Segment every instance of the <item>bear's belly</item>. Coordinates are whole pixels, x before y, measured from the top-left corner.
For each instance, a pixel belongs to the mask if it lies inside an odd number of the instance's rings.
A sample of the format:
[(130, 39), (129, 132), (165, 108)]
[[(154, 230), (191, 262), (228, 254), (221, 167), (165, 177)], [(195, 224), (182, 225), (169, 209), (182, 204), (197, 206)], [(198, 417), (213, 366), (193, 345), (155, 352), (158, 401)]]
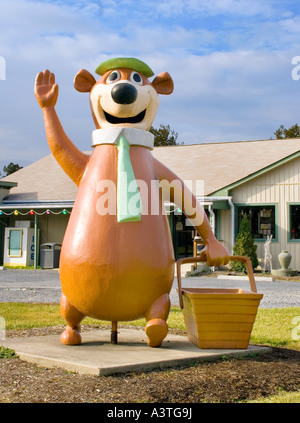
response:
[(142, 316), (155, 300), (162, 295), (170, 292), (174, 275), (174, 259), (172, 242), (167, 217), (161, 214), (151, 214), (151, 180), (156, 179), (152, 164), (152, 156), (150, 150), (139, 146), (131, 150), (131, 159), (136, 178), (146, 182), (149, 187), (148, 206), (143, 201), (143, 211), (148, 213), (142, 215), (141, 221), (118, 223), (116, 214), (104, 214), (100, 206), (103, 198), (99, 181), (110, 181), (117, 184), (117, 153), (115, 147), (103, 145), (96, 148), (80, 184), (77, 196), (64, 239), (60, 259), (60, 275), (63, 292), (71, 304), (86, 315), (105, 320), (123, 321), (136, 319)]

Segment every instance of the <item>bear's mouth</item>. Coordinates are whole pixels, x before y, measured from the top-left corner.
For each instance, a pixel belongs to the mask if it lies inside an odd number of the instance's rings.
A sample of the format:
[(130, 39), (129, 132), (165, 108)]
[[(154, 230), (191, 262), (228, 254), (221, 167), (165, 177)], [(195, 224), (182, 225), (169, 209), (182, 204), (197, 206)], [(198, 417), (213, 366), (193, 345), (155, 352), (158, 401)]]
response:
[(144, 118), (146, 113), (146, 109), (143, 111), (135, 116), (125, 118), (121, 118), (111, 115), (103, 110), (104, 112), (105, 117), (108, 123), (112, 124), (116, 124), (131, 123), (131, 124), (140, 123)]

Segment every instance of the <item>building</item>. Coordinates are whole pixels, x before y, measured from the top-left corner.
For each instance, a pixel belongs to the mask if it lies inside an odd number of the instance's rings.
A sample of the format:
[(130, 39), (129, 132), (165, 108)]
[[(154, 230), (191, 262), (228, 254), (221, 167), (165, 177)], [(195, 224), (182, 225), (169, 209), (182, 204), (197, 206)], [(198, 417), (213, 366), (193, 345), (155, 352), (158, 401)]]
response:
[[(252, 232), (258, 247), (256, 251), (262, 265), (264, 256), (264, 245), (267, 235), (272, 235), (271, 252), (273, 259), (273, 268), (279, 268), (278, 255), (282, 250), (288, 250), (293, 256), (291, 267), (300, 270), (300, 139), (234, 142), (158, 147), (153, 150), (154, 156), (165, 164), (190, 185), (195, 195), (204, 206), (216, 236), (231, 252), (233, 247), (243, 213), (246, 213), (251, 222)], [(39, 243), (52, 242), (61, 244), (69, 217), (78, 189), (58, 165), (51, 154), (40, 160), (0, 180), (0, 261), (3, 257), (4, 249), (4, 227), (16, 227), (16, 221), (32, 221), (32, 225), (39, 231)], [(193, 240), (196, 233), (176, 206), (168, 204), (170, 226), (173, 238), (174, 249), (176, 258), (193, 255)], [(39, 255), (35, 254), (35, 265)]]

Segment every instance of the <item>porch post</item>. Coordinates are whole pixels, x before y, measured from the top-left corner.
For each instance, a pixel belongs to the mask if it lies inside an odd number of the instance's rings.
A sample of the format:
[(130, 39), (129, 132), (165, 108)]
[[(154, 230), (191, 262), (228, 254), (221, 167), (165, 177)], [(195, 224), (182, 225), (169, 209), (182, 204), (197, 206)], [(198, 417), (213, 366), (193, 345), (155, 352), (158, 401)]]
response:
[(230, 199), (229, 197), (228, 201), (230, 206), (231, 212), (231, 255), (233, 255), (233, 249), (235, 242), (235, 208), (231, 197)]
[(210, 218), (210, 222), (212, 229), (212, 230), (215, 235), (215, 213), (213, 211), (212, 206), (210, 203), (208, 207)]
[(34, 229), (34, 269), (37, 269), (38, 255), (38, 250), (37, 252), (38, 244), (38, 218), (36, 213), (35, 212)]

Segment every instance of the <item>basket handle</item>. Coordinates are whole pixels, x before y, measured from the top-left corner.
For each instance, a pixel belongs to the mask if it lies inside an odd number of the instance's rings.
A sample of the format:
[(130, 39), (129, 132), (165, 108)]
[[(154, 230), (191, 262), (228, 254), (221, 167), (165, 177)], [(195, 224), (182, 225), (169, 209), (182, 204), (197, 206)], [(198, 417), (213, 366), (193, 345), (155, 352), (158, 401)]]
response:
[[(186, 263), (190, 263), (205, 262), (206, 260), (205, 258), (197, 257), (186, 257), (188, 258), (183, 258), (178, 260), (176, 264), (177, 264), (177, 277), (178, 285), (179, 301), (181, 309), (183, 309), (183, 303), (181, 283), (181, 271), (180, 269), (182, 264)], [(250, 258), (245, 256), (231, 256), (229, 257), (230, 261), (237, 261), (245, 264), (245, 268), (246, 267), (249, 280), (251, 289), (252, 292), (257, 293), (256, 283), (255, 280), (253, 272), (252, 264)]]

